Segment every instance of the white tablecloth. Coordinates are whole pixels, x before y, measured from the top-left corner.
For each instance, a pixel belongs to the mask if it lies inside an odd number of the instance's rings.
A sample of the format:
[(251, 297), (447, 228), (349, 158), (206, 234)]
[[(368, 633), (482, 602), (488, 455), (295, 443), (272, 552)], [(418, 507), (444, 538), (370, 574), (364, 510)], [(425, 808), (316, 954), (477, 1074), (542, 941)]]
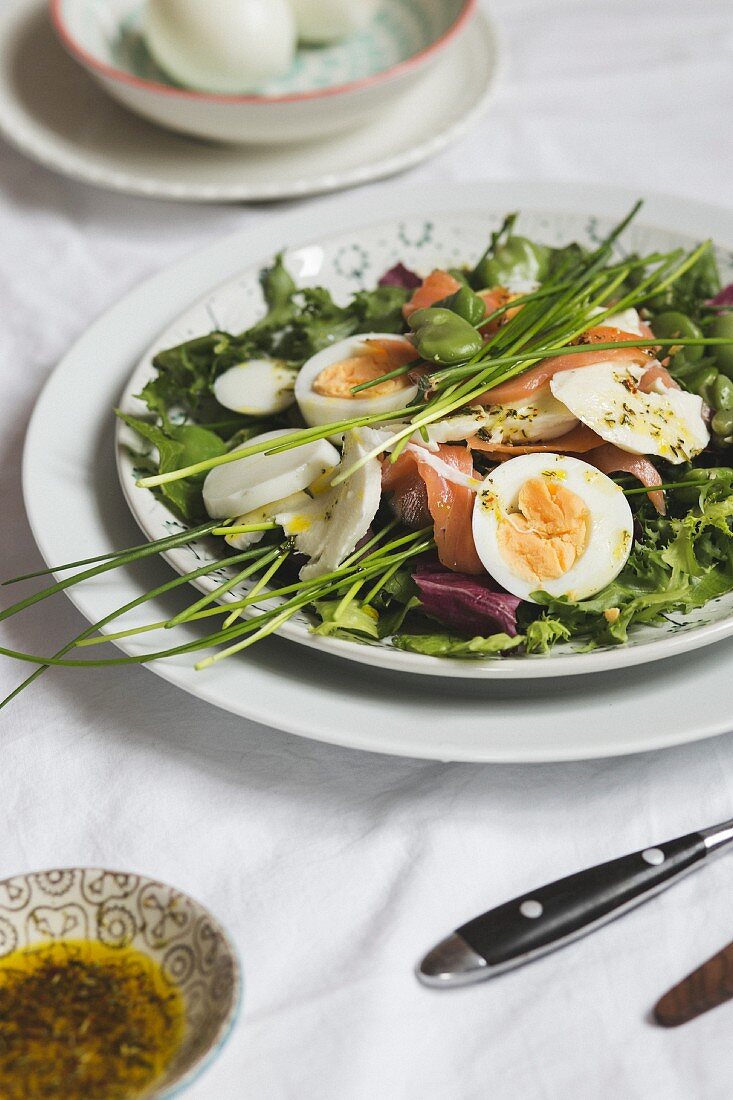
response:
[[(481, 987), (442, 996), (419, 987), (410, 971), (417, 954), (461, 919), (544, 880), (733, 814), (733, 739), (728, 737), (632, 759), (538, 767), (444, 765), (361, 754), (312, 743), (243, 722), (191, 699), (140, 668), (83, 675), (50, 673), (0, 717), (0, 874), (81, 863), (140, 870), (179, 885), (205, 901), (230, 929), (243, 957), (247, 981), (245, 1013), (223, 1054), (188, 1095), (215, 1100), (237, 1098), (317, 1100), (646, 1098), (723, 1100), (731, 1095), (733, 1004), (672, 1033), (653, 1027), (647, 1013), (660, 992), (733, 936), (730, 863), (722, 860), (616, 924), (543, 962)], [(413, 171), (411, 182), (528, 176), (622, 184), (640, 195), (651, 188), (719, 202), (731, 199), (731, 14), (728, 0), (496, 0), (492, 7), (509, 53), (504, 83), (484, 122), (437, 159)], [(216, 236), (268, 217), (268, 209), (186, 207), (114, 196), (57, 177), (0, 146), (0, 466), (3, 576), (24, 571), (39, 563), (20, 499), (20, 456), (26, 422), (40, 386), (63, 352), (97, 314), (148, 273)], [(3, 628), (5, 642), (38, 652), (82, 629), (77, 613), (65, 600)], [(1, 692), (16, 684), (19, 668), (5, 661), (0, 669)]]

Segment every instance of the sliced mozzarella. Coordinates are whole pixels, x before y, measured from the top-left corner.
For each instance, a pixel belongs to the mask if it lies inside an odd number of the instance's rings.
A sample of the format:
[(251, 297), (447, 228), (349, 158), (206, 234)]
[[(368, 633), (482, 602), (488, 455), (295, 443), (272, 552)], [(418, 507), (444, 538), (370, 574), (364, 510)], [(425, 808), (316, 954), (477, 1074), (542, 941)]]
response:
[[(318, 440), (275, 454), (259, 453), (213, 468), (204, 480), (203, 497), (207, 513), (213, 518), (229, 518), (250, 512), (305, 488), (339, 463), (338, 451), (327, 440)], [(288, 429), (266, 432), (244, 443), (236, 450), (243, 450), (255, 444), (270, 441), (275, 445), (277, 438), (290, 434)]]
[(220, 375), (213, 384), (214, 396), (221, 406), (236, 412), (253, 416), (275, 415), (295, 403), (294, 389), (295, 372), (285, 367), (281, 361), (264, 359), (255, 359), (233, 366)]
[(519, 456), (504, 462), (487, 476), (477, 494), (473, 515), (473, 535), (477, 553), (490, 575), (509, 592), (533, 603), (531, 593), (540, 590), (579, 601), (598, 592), (615, 578), (627, 560), (632, 543), (633, 519), (629, 505), (619, 486), (593, 466), (575, 458), (548, 453)]
[[(555, 399), (547, 385), (535, 395), (531, 403), (510, 403), (492, 406), (471, 406), (426, 426), (427, 441), (419, 430), (411, 437), (414, 443), (434, 448), (438, 444), (465, 440), (479, 433), (486, 442), (501, 444), (511, 443), (516, 444), (553, 440), (566, 434), (577, 425), (578, 420), (563, 404)], [(408, 426), (400, 423), (391, 425), (390, 432), (396, 432)]]
[[(381, 462), (376, 458), (370, 458), (344, 482), (315, 497), (308, 508), (297, 515), (295, 525), (303, 527), (301, 531), (293, 531), (296, 548), (310, 559), (300, 572), (301, 579), (317, 578), (339, 567), (367, 532), (380, 504), (381, 494)], [(356, 429), (345, 434), (342, 468), (349, 469), (379, 443), (379, 437), (367, 429)]]
[[(548, 385), (539, 390), (530, 401), (522, 403), (518, 402), (487, 406), (485, 410), (485, 423), (478, 429), (486, 442), (500, 444), (512, 443), (519, 444), (551, 440), (565, 435), (577, 425), (577, 418), (565, 405), (555, 399)], [(441, 431), (441, 424), (448, 426), (447, 422), (438, 422), (433, 426), (435, 433), (432, 437), (437, 442), (443, 441), (441, 435), (445, 436), (445, 428)]]
[[(643, 334), (641, 326), (641, 320), (636, 309), (630, 308), (610, 315), (600, 322), (604, 327), (612, 327), (624, 332), (631, 333), (641, 336)], [(599, 315), (605, 312), (603, 308), (599, 308), (593, 312)]]
[(407, 341), (394, 334), (370, 333), (347, 338), (319, 352), (304, 364), (297, 376), (295, 384), (295, 397), (306, 423), (311, 426), (319, 426), (375, 413), (389, 413), (408, 406), (417, 395), (418, 387), (402, 376), (379, 388), (374, 387), (355, 395), (350, 394), (351, 384), (356, 385), (363, 379), (358, 371), (345, 371), (341, 385), (333, 385), (334, 393), (318, 393), (314, 387), (323, 372), (342, 363), (358, 363), (358, 358), (363, 358), (366, 367), (369, 358), (364, 354), (368, 349), (368, 341), (385, 341), (395, 344), (405, 344), (408, 355), (416, 355)]
[(556, 374), (550, 384), (554, 396), (585, 424), (605, 440), (630, 453), (659, 456), (674, 464), (685, 462), (702, 451), (709, 442), (709, 434), (702, 415), (703, 400), (697, 395), (680, 390), (662, 388), (663, 392), (644, 393), (638, 390), (638, 383), (646, 369), (634, 364), (609, 361)]

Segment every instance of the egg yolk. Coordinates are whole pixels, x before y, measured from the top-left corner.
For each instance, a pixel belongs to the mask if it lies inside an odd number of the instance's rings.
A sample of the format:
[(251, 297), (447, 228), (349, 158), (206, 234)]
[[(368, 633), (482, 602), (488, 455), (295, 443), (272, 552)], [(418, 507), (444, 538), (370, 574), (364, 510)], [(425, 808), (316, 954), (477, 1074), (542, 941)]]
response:
[(546, 581), (565, 575), (585, 550), (590, 532), (590, 514), (580, 497), (553, 479), (531, 478), (524, 483), (517, 497), (518, 511), (511, 514), (499, 526), (497, 538), (500, 552), (517, 576), (539, 586)]
[(416, 359), (416, 351), (407, 341), (394, 341), (386, 342), (366, 341), (362, 348), (349, 357), (324, 368), (315, 379), (312, 387), (314, 392), (324, 397), (368, 399), (388, 396), (414, 384), (406, 374), (380, 382), (368, 389), (356, 394), (352, 393), (352, 388), (374, 380)]

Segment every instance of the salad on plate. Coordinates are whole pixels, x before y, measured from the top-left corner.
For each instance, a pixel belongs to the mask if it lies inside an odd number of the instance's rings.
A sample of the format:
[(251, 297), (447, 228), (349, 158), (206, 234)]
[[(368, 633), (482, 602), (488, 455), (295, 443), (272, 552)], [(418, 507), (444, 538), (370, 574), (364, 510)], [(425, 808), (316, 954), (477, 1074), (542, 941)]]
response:
[[(595, 246), (552, 247), (520, 235), (510, 214), (479, 255), (461, 265), (416, 272), (399, 262), (374, 285), (339, 304), (324, 287), (297, 287), (281, 255), (260, 274), (266, 312), (245, 332), (213, 331), (157, 352), (153, 374), (139, 395), (147, 415), (118, 411), (132, 438), (139, 492), (153, 493), (180, 522), (179, 531), (103, 560), (72, 563), (85, 568), (44, 594), (108, 569), (206, 537), (219, 547), (201, 567), (172, 583), (207, 580), (208, 591), (174, 619), (110, 634), (91, 629), (70, 645), (80, 647), (194, 620), (209, 623), (202, 640), (147, 653), (143, 660), (206, 649), (199, 668), (245, 649), (304, 614), (313, 634), (444, 658), (539, 657), (562, 645), (581, 650), (623, 644), (639, 626), (690, 613), (733, 589), (733, 287), (722, 289), (711, 243), (641, 255), (620, 253), (617, 242), (639, 207)], [(123, 607), (104, 620), (105, 627), (130, 608)], [(96, 663), (60, 656), (58, 663)]]

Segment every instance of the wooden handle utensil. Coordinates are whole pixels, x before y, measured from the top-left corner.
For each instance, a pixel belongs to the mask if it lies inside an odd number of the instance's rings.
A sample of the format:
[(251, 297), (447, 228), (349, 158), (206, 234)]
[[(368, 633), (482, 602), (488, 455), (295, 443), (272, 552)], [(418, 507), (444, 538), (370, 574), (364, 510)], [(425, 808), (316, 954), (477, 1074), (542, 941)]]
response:
[(654, 1009), (654, 1019), (663, 1027), (675, 1027), (683, 1024), (733, 998), (733, 942), (687, 976), (670, 990), (659, 1000)]

